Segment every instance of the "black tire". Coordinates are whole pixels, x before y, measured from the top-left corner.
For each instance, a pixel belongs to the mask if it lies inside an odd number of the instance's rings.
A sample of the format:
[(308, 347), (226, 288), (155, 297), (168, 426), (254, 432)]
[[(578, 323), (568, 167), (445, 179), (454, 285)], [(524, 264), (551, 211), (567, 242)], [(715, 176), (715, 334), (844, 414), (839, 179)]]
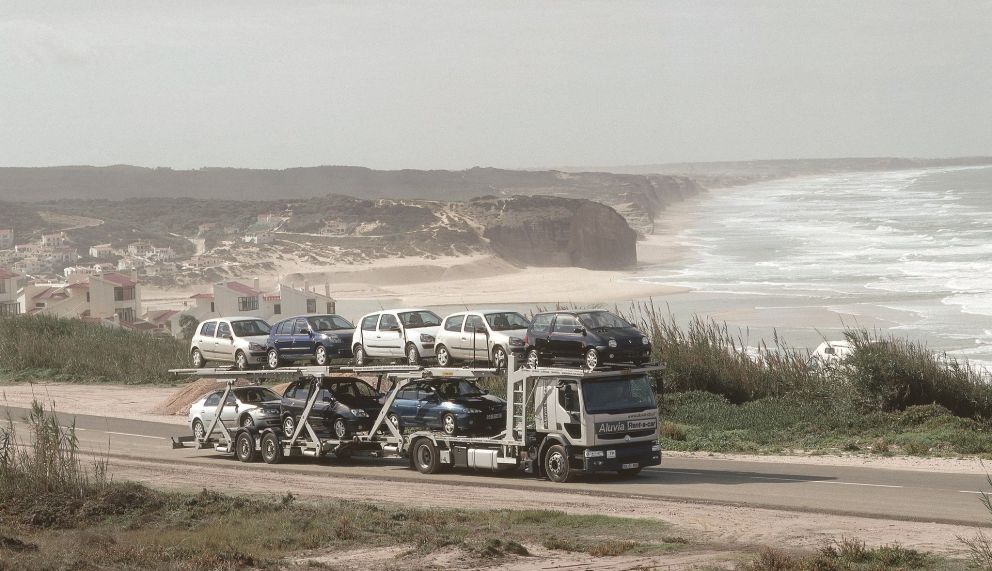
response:
[(538, 367), (542, 364), (542, 360), (536, 348), (528, 351), (527, 355), (526, 364), (527, 368), (534, 368)]
[(417, 348), (413, 343), (409, 343), (406, 348), (406, 353), (408, 364), (412, 366), (417, 366), (422, 363), (422, 359), (419, 352)]
[(319, 366), (327, 366), (329, 363), (329, 359), (326, 348), (322, 345), (318, 345), (315, 350), (314, 357), (315, 364)]
[(257, 461), (258, 457), (258, 452), (255, 448), (255, 439), (249, 431), (241, 431), (235, 441), (235, 450), (238, 460), (242, 462), (249, 463)]
[(283, 459), (283, 451), (279, 437), (273, 432), (269, 432), (262, 438), (261, 445), (261, 455), (263, 460), (268, 464), (279, 464)]
[(635, 477), (641, 472), (642, 468), (638, 467), (638, 468), (619, 469), (617, 472), (620, 477), (626, 478), (630, 478)]
[(235, 368), (240, 371), (246, 371), (250, 369), (250, 365), (248, 364), (247, 357), (243, 351), (240, 350), (235, 353)]
[(365, 366), (369, 360), (364, 348), (361, 344), (357, 344), (353, 349), (354, 361), (354, 366)]
[(550, 447), (545, 454), (543, 464), (545, 474), (551, 482), (562, 483), (569, 482), (575, 480), (575, 470), (572, 469), (570, 460), (564, 447), (556, 444)]
[(411, 451), (411, 457), (413, 465), (421, 474), (435, 474), (441, 471), (441, 465), (438, 452), (436, 447), (430, 439), (426, 438), (420, 438), (415, 442)]
[(584, 364), (588, 369), (592, 370), (601, 364), (600, 361), (598, 351), (594, 348), (590, 348), (585, 351), (584, 356)]
[(296, 428), (295, 419), (292, 415), (288, 415), (283, 418), (282, 423), (282, 427), (283, 433), (286, 438), (292, 437)]
[(338, 416), (333, 423), (332, 428), (334, 432), (334, 436), (339, 440), (345, 440), (348, 436), (348, 430), (346, 421), (342, 418)]
[(497, 346), (493, 349), (492, 360), (493, 367), (499, 370), (505, 370), (508, 365), (508, 358), (506, 350), (501, 346)]
[(274, 348), (270, 348), (267, 352), (266, 361), (266, 365), (270, 370), (278, 368), (281, 364), (281, 360), (278, 351)]
[(206, 439), (205, 428), (201, 420), (198, 418), (193, 421), (191, 428), (194, 436), (198, 441), (202, 441)]
[(198, 348), (194, 348), (191, 352), (191, 364), (193, 368), (205, 368), (207, 362)]
[(442, 345), (437, 345), (435, 348), (435, 355), (437, 360), (440, 367), (446, 367), (450, 366), (453, 362), (450, 352), (446, 346)]
[(448, 436), (456, 436), (458, 433), (457, 421), (453, 414), (449, 413), (446, 413), (441, 416), (441, 429), (444, 434)]
[(254, 428), (254, 421), (250, 414), (246, 414), (241, 417), (239, 422), (239, 426), (243, 428)]

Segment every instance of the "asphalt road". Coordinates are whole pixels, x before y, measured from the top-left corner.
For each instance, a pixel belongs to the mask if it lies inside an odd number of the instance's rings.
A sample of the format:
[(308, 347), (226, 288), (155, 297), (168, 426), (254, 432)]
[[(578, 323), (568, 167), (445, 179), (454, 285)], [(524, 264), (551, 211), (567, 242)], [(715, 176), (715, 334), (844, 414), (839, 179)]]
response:
[[(197, 465), (278, 471), (382, 480), (442, 481), (446, 483), (484, 488), (537, 489), (564, 493), (663, 499), (881, 518), (972, 525), (992, 525), (992, 519), (980, 503), (979, 490), (989, 490), (982, 475), (857, 467), (847, 467), (692, 458), (664, 458), (660, 467), (646, 468), (638, 478), (623, 479), (610, 475), (589, 476), (578, 482), (564, 485), (536, 479), (522, 473), (498, 474), (457, 470), (435, 475), (423, 475), (408, 468), (406, 462), (398, 459), (356, 458), (345, 462), (328, 459), (299, 458), (278, 465), (244, 464), (210, 450), (171, 449), (170, 437), (190, 434), (181, 425), (62, 413), (58, 414), (63, 426), (74, 423), (83, 450), (172, 464), (189, 464), (193, 475)], [(21, 431), (28, 410), (0, 406), (0, 415), (9, 414)]]

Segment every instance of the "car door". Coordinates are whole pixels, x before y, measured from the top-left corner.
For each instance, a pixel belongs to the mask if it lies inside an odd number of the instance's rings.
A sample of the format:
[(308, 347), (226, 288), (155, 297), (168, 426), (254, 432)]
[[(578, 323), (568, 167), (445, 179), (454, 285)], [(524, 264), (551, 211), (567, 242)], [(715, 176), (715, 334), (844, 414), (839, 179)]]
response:
[(464, 324), (460, 340), (463, 348), (464, 354), (463, 358), (476, 361), (488, 361), (488, 338), (483, 320), (480, 315), (470, 315), (467, 316)]
[(419, 388), (419, 383), (411, 383), (401, 389), (394, 400), (390, 410), (399, 416), (402, 422), (406, 424), (415, 423), (417, 406), (417, 396)]
[(225, 321), (219, 321), (214, 342), (214, 349), (217, 360), (234, 362), (234, 345), (231, 327), (229, 322)]
[(215, 321), (206, 321), (201, 327), (197, 345), (205, 360), (215, 359), (215, 336), (217, 324)]
[(381, 356), (404, 356), (404, 351), (402, 333), (399, 322), (396, 316), (385, 312), (381, 317), (379, 321), (378, 329), (376, 333), (376, 341), (382, 352)]
[(558, 358), (564, 358), (573, 359), (581, 357), (585, 342), (585, 336), (581, 333), (582, 325), (574, 315), (568, 314), (558, 314), (555, 319), (549, 343), (551, 354)]
[(222, 392), (218, 391), (208, 395), (204, 403), (201, 414), (201, 418), (205, 429), (209, 426), (209, 424), (214, 418), (217, 405), (219, 403)]
[(554, 319), (554, 314), (543, 314), (535, 317), (527, 335), (533, 336), (529, 341), (541, 355), (550, 354), (550, 342), (551, 330)]
[(297, 318), (293, 326), (292, 335), (292, 347), (291, 352), (294, 357), (298, 357), (309, 354), (312, 343), (312, 335), (309, 324), (305, 318)]
[(309, 395), (309, 390), (311, 383), (308, 381), (296, 381), (286, 392), (283, 400), (288, 413), (293, 416), (294, 420), (299, 421), (307, 403)]
[(436, 343), (445, 345), (449, 353), (452, 357), (462, 359), (461, 347), (462, 327), (465, 318), (464, 314), (456, 314), (450, 316), (445, 319), (437, 337)]
[(440, 397), (436, 391), (435, 387), (426, 384), (419, 387), (417, 393), (416, 410), (415, 414), (416, 420), (416, 424), (427, 427), (436, 425), (437, 410), (439, 407)]
[(227, 396), (221, 415), (221, 419), (229, 428), (237, 424), (237, 419), (239, 408), (236, 397), (233, 391)]

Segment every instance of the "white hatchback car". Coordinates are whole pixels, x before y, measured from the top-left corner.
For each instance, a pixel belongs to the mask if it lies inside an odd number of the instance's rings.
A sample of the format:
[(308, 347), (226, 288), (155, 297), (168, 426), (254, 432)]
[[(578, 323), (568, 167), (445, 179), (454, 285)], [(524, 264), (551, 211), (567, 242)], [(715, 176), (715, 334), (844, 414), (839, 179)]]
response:
[(508, 362), (508, 355), (512, 352), (523, 354), (525, 346), (524, 341), (530, 321), (517, 312), (502, 310), (477, 310), (451, 314), (444, 319), (442, 327), (436, 337), (435, 352), (439, 366), (450, 366), (457, 360), (465, 360), (489, 362), (498, 369), (504, 369)]
[(405, 357), (410, 365), (419, 365), (423, 359), (434, 357), (435, 339), (442, 320), (438, 315), (426, 309), (399, 309), (376, 312), (362, 316), (353, 335), (352, 346), (354, 361), (357, 366), (365, 365), (372, 358), (386, 358), (391, 359)]
[(256, 317), (232, 317), (230, 318), (214, 318), (203, 321), (199, 326), (191, 341), (190, 360), (193, 368), (203, 368), (209, 362), (233, 363), (239, 370), (247, 370), (265, 362), (267, 343), (271, 327), (267, 322)]

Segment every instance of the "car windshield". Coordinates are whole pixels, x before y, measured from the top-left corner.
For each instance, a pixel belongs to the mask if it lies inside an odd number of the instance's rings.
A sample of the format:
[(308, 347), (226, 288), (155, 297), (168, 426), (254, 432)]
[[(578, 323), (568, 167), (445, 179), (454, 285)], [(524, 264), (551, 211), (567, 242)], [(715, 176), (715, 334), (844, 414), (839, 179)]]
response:
[(358, 380), (351, 380), (347, 381), (334, 383), (329, 386), (329, 390), (338, 398), (347, 397), (378, 398), (379, 396), (375, 389), (365, 382)]
[(271, 328), (269, 324), (262, 320), (257, 319), (255, 320), (237, 320), (231, 322), (231, 326), (235, 335), (239, 337), (257, 336), (268, 335)]
[(586, 380), (582, 382), (583, 398), (586, 412), (592, 414), (630, 412), (656, 408), (657, 404), (651, 381), (646, 374), (641, 376), (624, 377), (599, 380)]
[(497, 313), (491, 313), (485, 314), (485, 318), (490, 327), (493, 331), (500, 331), (526, 329), (529, 327), (529, 323), (521, 314), (514, 312), (501, 312)]
[(428, 311), (412, 311), (399, 313), (399, 317), (405, 328), (412, 329), (416, 328), (440, 326), (441, 318), (432, 312)]
[(281, 399), (272, 391), (265, 388), (254, 387), (250, 388), (241, 388), (234, 391), (237, 398), (240, 402), (247, 404), (254, 404), (269, 401), (277, 401)]
[(584, 327), (591, 330), (605, 328), (630, 328), (632, 325), (613, 313), (606, 311), (596, 311), (592, 312), (585, 312), (576, 314)]
[(312, 329), (316, 331), (326, 331), (349, 330), (355, 329), (355, 326), (347, 320), (337, 315), (325, 315), (321, 316), (314, 316), (307, 319)]
[(460, 380), (462, 381), (456, 381), (440, 383), (434, 386), (437, 392), (443, 399), (450, 399), (460, 397), (464, 397), (479, 396), (483, 394), (481, 389), (471, 381)]

